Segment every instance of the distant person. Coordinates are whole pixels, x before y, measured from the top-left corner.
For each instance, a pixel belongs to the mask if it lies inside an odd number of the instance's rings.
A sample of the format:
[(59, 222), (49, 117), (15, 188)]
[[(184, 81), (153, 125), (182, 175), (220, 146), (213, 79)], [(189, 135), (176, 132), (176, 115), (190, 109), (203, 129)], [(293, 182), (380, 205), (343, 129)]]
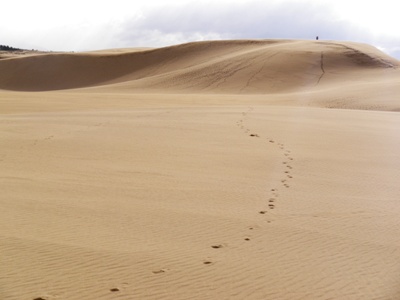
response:
[(316, 38), (317, 42), (319, 39), (319, 37), (317, 35)]

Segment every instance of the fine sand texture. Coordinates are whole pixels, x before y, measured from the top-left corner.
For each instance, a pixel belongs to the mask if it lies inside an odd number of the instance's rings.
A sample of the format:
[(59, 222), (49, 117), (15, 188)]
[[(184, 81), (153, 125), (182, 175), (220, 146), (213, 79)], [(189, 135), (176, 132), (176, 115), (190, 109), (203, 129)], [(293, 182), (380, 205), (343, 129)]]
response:
[(275, 40), (235, 40), (191, 43), (162, 48), (116, 49), (82, 53), (0, 53), (0, 300), (195, 299), (305, 300), (312, 299), (400, 299), (400, 62), (369, 45), (336, 41)]

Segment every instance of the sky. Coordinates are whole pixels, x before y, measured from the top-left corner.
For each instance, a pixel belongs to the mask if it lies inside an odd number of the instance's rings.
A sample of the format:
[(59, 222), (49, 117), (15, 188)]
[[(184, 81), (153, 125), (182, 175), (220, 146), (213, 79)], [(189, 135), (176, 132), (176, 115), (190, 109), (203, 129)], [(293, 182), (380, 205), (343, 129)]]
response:
[(394, 0), (254, 0), (163, 0), (57, 0), (22, 0), (10, 1), (1, 4), (0, 17), (0, 44), (19, 48), (52, 51), (83, 51), (118, 48), (141, 47), (159, 47), (196, 41), (224, 39), (314, 39), (318, 35), (321, 40), (330, 40), (353, 41), (371, 44), (390, 55), (400, 59), (400, 19), (397, 12), (398, 2)]

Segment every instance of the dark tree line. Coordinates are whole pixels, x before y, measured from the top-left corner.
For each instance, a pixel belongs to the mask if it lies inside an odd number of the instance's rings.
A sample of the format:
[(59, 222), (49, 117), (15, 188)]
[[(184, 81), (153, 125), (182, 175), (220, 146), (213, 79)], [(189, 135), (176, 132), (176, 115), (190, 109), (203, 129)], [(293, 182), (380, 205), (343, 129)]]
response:
[(19, 51), (23, 49), (21, 49), (12, 47), (5, 45), (0, 45), (0, 51)]

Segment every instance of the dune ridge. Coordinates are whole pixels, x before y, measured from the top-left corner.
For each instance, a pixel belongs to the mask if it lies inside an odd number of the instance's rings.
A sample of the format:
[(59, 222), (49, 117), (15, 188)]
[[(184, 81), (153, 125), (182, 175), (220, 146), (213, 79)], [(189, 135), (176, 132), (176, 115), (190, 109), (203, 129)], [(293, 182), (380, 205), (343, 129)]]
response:
[(253, 93), (258, 94), (293, 91), (320, 84), (323, 76), (335, 78), (345, 81), (355, 72), (369, 70), (394, 69), (399, 66), (399, 62), (370, 46), (356, 43), (342, 42), (275, 40), (236, 40), (232, 41), (221, 41), (199, 42), (148, 50), (139, 50), (120, 52), (65, 53), (45, 54), (0, 60), (0, 89), (23, 91), (43, 91), (78, 88), (105, 85), (114, 85), (114, 88), (137, 92), (162, 90), (172, 92), (200, 93)]

